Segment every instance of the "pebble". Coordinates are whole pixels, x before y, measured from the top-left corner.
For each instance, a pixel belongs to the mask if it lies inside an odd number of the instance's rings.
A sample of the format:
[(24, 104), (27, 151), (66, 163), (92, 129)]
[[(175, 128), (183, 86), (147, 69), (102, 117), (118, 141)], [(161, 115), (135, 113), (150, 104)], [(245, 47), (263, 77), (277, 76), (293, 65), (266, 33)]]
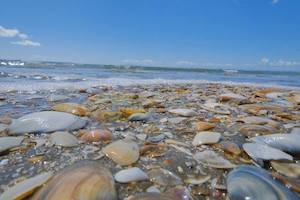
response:
[(205, 131), (197, 133), (193, 140), (192, 144), (194, 145), (192, 146), (196, 146), (204, 144), (212, 144), (216, 143), (220, 140), (221, 136), (221, 134), (217, 132), (212, 132)]

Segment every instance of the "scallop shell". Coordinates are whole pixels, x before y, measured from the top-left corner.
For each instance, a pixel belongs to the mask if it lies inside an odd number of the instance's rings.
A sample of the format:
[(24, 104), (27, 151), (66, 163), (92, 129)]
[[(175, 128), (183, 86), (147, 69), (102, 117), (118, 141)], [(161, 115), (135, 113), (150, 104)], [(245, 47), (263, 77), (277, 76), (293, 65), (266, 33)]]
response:
[(288, 199), (291, 200), (297, 200), (300, 198), (296, 194), (291, 191), (281, 183), (275, 180), (270, 176), (266, 170), (256, 167), (248, 165), (242, 165), (235, 169), (229, 173), (226, 180), (227, 186), (228, 195), (231, 200), (252, 199), (261, 199), (284, 200)]
[(102, 167), (99, 163), (90, 161), (82, 161), (68, 167), (56, 175), (40, 190), (33, 196), (32, 200), (72, 200), (76, 199), (103, 200), (117, 200), (117, 197), (114, 184), (114, 180), (111, 174), (107, 169)]

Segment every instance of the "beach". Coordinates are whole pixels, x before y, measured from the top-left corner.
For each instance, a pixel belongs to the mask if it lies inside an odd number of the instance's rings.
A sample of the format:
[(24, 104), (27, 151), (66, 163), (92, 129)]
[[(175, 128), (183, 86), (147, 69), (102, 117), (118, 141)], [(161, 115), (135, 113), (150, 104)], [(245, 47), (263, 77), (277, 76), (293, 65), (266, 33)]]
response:
[(99, 86), (65, 88), (41, 88), (32, 84), (29, 89), (14, 89), (7, 87), (0, 94), (0, 122), (1, 128), (0, 147), (0, 199), (21, 198), (43, 199), (47, 196), (66, 198), (79, 193), (84, 199), (95, 199), (97, 195), (107, 199), (176, 199), (180, 200), (193, 199), (237, 199), (247, 197), (264, 199), (271, 196), (278, 199), (299, 199), (299, 188), (300, 166), (298, 162), (300, 149), (299, 143), (300, 135), (300, 90), (296, 87), (275, 87), (241, 84), (178, 82), (146, 84), (147, 80), (142, 84), (107, 84)]

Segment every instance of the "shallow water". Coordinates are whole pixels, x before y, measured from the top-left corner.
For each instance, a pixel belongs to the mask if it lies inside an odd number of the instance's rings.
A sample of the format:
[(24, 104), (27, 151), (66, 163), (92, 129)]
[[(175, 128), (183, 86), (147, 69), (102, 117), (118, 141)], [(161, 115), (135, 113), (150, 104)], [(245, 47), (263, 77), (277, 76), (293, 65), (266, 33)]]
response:
[(116, 66), (88, 65), (77, 65), (71, 64), (67, 66), (49, 65), (46, 66), (41, 64), (41, 66), (0, 66), (0, 91), (7, 91), (11, 90), (24, 91), (49, 90), (66, 89), (81, 89), (104, 85), (120, 85), (143, 84), (166, 83), (198, 83), (213, 82), (235, 84), (243, 84), (288, 87), (300, 88), (300, 72), (262, 71), (231, 70), (213, 69), (184, 68), (152, 67)]

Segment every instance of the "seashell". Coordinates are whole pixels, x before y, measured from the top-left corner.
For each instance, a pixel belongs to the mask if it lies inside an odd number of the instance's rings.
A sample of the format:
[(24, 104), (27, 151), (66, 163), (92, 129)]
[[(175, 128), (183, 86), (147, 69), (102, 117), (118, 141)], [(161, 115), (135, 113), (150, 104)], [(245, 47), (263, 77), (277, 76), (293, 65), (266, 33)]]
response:
[(82, 140), (86, 142), (95, 142), (104, 141), (108, 141), (112, 140), (113, 136), (113, 135), (109, 130), (105, 130), (95, 129), (93, 130), (87, 131), (83, 133), (83, 135), (79, 138)]
[(292, 200), (296, 200), (300, 198), (297, 195), (291, 191), (280, 182), (275, 180), (270, 176), (266, 170), (256, 167), (248, 165), (242, 165), (230, 172), (227, 177), (226, 181), (227, 185), (227, 189), (228, 195), (231, 200), (250, 199), (268, 199), (285, 200), (287, 199)]
[(0, 133), (3, 133), (7, 131), (8, 129), (8, 125), (4, 124), (1, 124), (0, 122)]
[(196, 123), (196, 130), (199, 131), (205, 131), (215, 128), (215, 125), (212, 123), (200, 121)]
[(250, 139), (258, 143), (265, 144), (271, 147), (282, 150), (282, 151), (287, 152), (292, 154), (296, 154), (300, 153), (300, 142), (299, 144), (300, 138), (300, 134), (294, 133), (292, 133), (288, 134), (273, 134), (262, 136), (258, 136)]
[(247, 116), (249, 117), (244, 117), (237, 120), (237, 121), (246, 123), (247, 124), (263, 125), (267, 125), (274, 128), (278, 128), (279, 127), (279, 123), (273, 120), (267, 118), (254, 116)]
[(210, 167), (223, 169), (232, 168), (236, 167), (236, 165), (232, 164), (232, 163), (216, 153), (214, 151), (210, 150), (204, 150), (206, 151), (198, 152), (194, 155), (194, 159), (204, 165)]
[(217, 132), (212, 132), (205, 131), (197, 133), (195, 137), (194, 138), (193, 143), (192, 141), (193, 146), (196, 146), (204, 144), (212, 144), (216, 143), (220, 140), (221, 134)]
[(174, 117), (172, 118), (168, 118), (168, 122), (172, 124), (178, 124), (182, 122), (188, 118), (182, 117)]
[(148, 173), (149, 176), (151, 181), (159, 185), (166, 186), (173, 186), (182, 184), (182, 182), (180, 178), (178, 176), (171, 172), (165, 169), (161, 168), (153, 168), (155, 169), (151, 169)]
[(86, 116), (87, 114), (87, 109), (84, 107), (78, 104), (72, 103), (60, 103), (62, 104), (58, 104), (53, 107), (53, 109), (54, 111), (65, 112), (80, 116)]
[(177, 115), (184, 117), (189, 117), (196, 116), (197, 114), (194, 110), (188, 109), (182, 109), (178, 108), (180, 109), (172, 109), (168, 110), (169, 113)]
[(81, 161), (66, 168), (57, 174), (42, 188), (38, 192), (34, 194), (32, 200), (45, 200), (43, 199), (52, 200), (58, 200), (62, 199), (67, 200), (80, 199), (99, 200), (97, 199), (117, 200), (117, 197), (114, 184), (114, 180), (110, 172), (106, 168), (102, 167), (99, 163), (91, 161)]
[(136, 181), (141, 181), (148, 180), (149, 178), (147, 174), (139, 168), (137, 167), (133, 167), (128, 169), (122, 170), (120, 171), (115, 174), (115, 180), (120, 183), (126, 183)]
[(221, 101), (226, 101), (224, 102), (229, 101), (241, 101), (246, 100), (246, 97), (243, 96), (238, 94), (232, 93), (224, 93), (226, 94), (221, 94), (219, 97)]
[(300, 178), (300, 164), (296, 163), (286, 163), (275, 161), (271, 161), (271, 166), (278, 172), (286, 176), (294, 178)]
[(268, 146), (263, 144), (255, 143), (245, 143), (244, 145), (243, 143), (243, 148), (250, 157), (255, 160), (258, 161), (258, 159), (267, 160), (293, 160), (293, 157), (290, 155), (279, 150)]
[(123, 117), (127, 118), (133, 114), (138, 113), (143, 113), (147, 112), (143, 109), (139, 109), (127, 108), (121, 108), (120, 111), (122, 113)]
[(46, 182), (52, 177), (52, 173), (50, 172), (46, 172), (48, 173), (42, 173), (33, 177), (27, 179), (23, 181), (16, 184), (5, 191), (4, 192), (0, 197), (0, 200), (20, 199), (23, 199), (33, 194), (36, 189), (41, 186)]
[(108, 157), (114, 161), (116, 163), (120, 165), (129, 165), (136, 162), (139, 158), (139, 149), (138, 145), (135, 142), (131, 141), (123, 140), (119, 140), (110, 144), (103, 148), (103, 151), (106, 155)]
[(0, 153), (6, 151), (10, 149), (21, 145), (21, 144), (24, 139), (24, 137), (0, 137)]
[(237, 144), (233, 142), (227, 141), (222, 141), (216, 146), (218, 146), (226, 152), (231, 153), (235, 155), (239, 155), (241, 154), (241, 150)]
[(293, 94), (285, 99), (287, 99), (287, 100), (295, 104), (299, 105), (300, 103), (300, 93), (295, 93)]
[(160, 191), (157, 187), (153, 186), (149, 186), (151, 187), (147, 188), (146, 192), (149, 193), (153, 193), (151, 192), (156, 193), (160, 193)]
[(278, 129), (272, 128), (273, 127), (259, 125), (245, 124), (240, 127), (238, 131), (242, 134), (249, 137), (255, 137), (255, 136), (271, 134), (275, 132), (275, 133), (278, 132)]
[(164, 101), (153, 99), (149, 99), (147, 100), (143, 102), (142, 101), (142, 106), (145, 108), (153, 108), (153, 107), (157, 108), (161, 108), (164, 107), (160, 104)]
[(30, 133), (43, 132), (45, 133), (50, 132), (67, 130), (71, 131), (74, 130), (79, 129), (85, 126), (87, 121), (76, 116), (68, 113), (51, 111), (42, 111), (44, 112), (39, 112), (28, 114), (18, 119), (13, 121), (11, 125), (9, 127), (9, 133), (12, 134), (18, 135), (19, 134)]
[(130, 115), (128, 119), (130, 121), (148, 121), (150, 119), (151, 115), (148, 113), (135, 113), (131, 115)]
[(149, 193), (140, 194), (133, 196), (129, 197), (128, 200), (179, 200), (181, 199), (177, 199), (172, 196), (171, 196), (167, 194), (162, 194), (155, 192), (147, 192)]
[(54, 145), (66, 147), (71, 147), (75, 146), (79, 144), (79, 142), (75, 136), (67, 132), (59, 131), (50, 135), (50, 140), (52, 145)]
[(201, 107), (206, 110), (219, 114), (229, 115), (230, 113), (229, 107), (225, 105), (218, 103), (210, 102), (208, 102), (201, 106)]
[(207, 176), (193, 177), (189, 177), (185, 179), (184, 180), (185, 183), (195, 185), (200, 185), (206, 182), (211, 179), (211, 176), (209, 175), (205, 175)]

